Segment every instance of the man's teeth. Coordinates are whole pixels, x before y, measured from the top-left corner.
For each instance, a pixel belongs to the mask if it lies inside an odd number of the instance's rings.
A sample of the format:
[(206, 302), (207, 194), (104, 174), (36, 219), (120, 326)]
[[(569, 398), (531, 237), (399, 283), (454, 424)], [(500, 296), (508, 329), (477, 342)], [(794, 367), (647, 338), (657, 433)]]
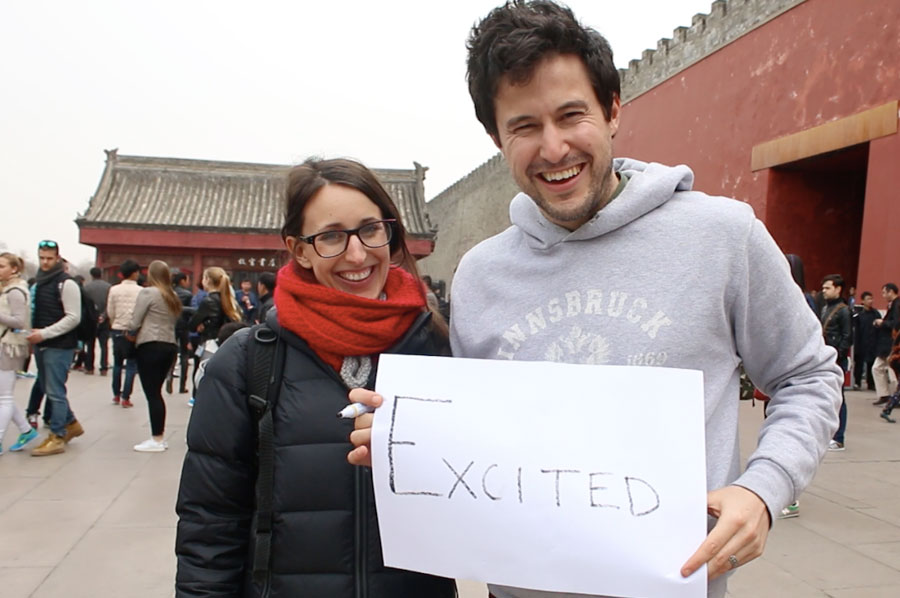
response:
[(361, 272), (342, 272), (341, 275), (344, 278), (351, 281), (359, 281), (363, 280), (369, 276), (371, 272), (371, 268)]
[(562, 171), (554, 172), (546, 172), (541, 175), (547, 180), (553, 182), (562, 180), (570, 178), (576, 175), (580, 172), (581, 168), (577, 166)]

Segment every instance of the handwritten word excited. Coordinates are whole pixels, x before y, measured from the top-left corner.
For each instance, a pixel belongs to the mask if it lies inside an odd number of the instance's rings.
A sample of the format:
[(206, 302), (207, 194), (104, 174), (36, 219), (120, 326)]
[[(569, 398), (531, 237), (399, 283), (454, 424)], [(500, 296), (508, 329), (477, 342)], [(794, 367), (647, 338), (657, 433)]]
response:
[[(414, 401), (447, 407), (453, 401), (406, 396), (395, 396), (387, 445), (389, 469), (389, 486), (393, 494), (439, 498), (469, 497), (476, 500), (481, 496), (492, 501), (511, 499), (521, 504), (528, 500), (538, 500), (551, 495), (556, 507), (578, 504), (615, 510), (626, 509), (632, 516), (641, 517), (656, 511), (660, 505), (660, 498), (654, 487), (647, 481), (638, 477), (601, 471), (586, 471), (570, 468), (551, 467), (528, 470), (522, 467), (502, 467), (496, 463), (476, 464), (475, 460), (464, 460), (452, 463), (446, 457), (441, 459), (447, 478), (446, 492), (441, 492), (435, 489), (415, 488), (398, 489), (397, 478), (398, 467), (402, 470), (404, 450), (399, 456), (394, 453), (401, 447), (416, 447), (416, 441), (395, 439), (395, 430), (401, 401)], [(503, 495), (503, 489), (514, 489), (513, 496)]]

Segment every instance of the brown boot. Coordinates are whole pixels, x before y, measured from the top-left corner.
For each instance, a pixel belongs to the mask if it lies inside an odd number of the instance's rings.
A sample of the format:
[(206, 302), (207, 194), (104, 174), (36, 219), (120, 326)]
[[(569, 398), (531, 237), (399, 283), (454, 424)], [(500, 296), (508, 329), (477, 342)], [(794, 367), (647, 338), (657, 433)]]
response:
[(51, 432), (43, 442), (31, 452), (32, 456), (45, 456), (63, 453), (65, 452), (65, 442), (63, 438), (54, 434)]
[(80, 423), (76, 420), (65, 426), (66, 433), (64, 439), (66, 443), (79, 436), (83, 435), (84, 430)]

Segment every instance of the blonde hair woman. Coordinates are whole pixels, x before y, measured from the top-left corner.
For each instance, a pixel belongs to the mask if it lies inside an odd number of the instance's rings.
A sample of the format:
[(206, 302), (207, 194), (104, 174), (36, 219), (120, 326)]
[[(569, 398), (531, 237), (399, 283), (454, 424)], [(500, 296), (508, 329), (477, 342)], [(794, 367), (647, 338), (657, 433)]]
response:
[(1, 253), (0, 258), (0, 453), (2, 453), (2, 437), (12, 419), (20, 431), (19, 439), (10, 447), (10, 451), (19, 451), (39, 434), (30, 426), (14, 401), (14, 388), (16, 380), (16, 372), (21, 369), (29, 352), (29, 344), (26, 337), (30, 326), (29, 292), (26, 282), (21, 278), (20, 274), (24, 268), (24, 263), (19, 257), (11, 253)]
[(134, 446), (136, 452), (162, 452), (168, 448), (164, 435), (166, 409), (161, 390), (164, 381), (176, 357), (177, 347), (175, 336), (175, 324), (183, 308), (172, 287), (170, 270), (165, 261), (155, 260), (148, 267), (147, 285), (138, 295), (130, 328), (136, 336), (137, 366), (141, 384), (148, 403), (152, 437)]
[(238, 321), (242, 320), (240, 309), (237, 304), (231, 286), (230, 278), (221, 267), (210, 267), (203, 271), (202, 283), (203, 287), (209, 293), (201, 302), (191, 319), (188, 326), (189, 330), (199, 332), (201, 337), (200, 346), (208, 340), (216, 338), (222, 325), (230, 321)]

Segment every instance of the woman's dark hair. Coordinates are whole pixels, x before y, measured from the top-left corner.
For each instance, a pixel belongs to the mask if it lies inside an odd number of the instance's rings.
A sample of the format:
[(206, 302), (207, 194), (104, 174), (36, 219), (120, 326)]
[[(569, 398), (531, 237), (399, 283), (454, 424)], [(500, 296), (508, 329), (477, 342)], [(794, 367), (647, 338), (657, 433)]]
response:
[(526, 84), (530, 79), (536, 66), (542, 59), (555, 54), (570, 54), (580, 57), (589, 74), (591, 85), (607, 119), (610, 119), (613, 102), (620, 94), (619, 73), (613, 61), (613, 53), (607, 40), (594, 29), (581, 26), (569, 8), (546, 0), (528, 1), (514, 0), (494, 9), (480, 22), (473, 26), (468, 40), (467, 81), (477, 117), (489, 135), (498, 139), (494, 101), (501, 78), (507, 76), (512, 84)]
[[(305, 208), (321, 189), (330, 184), (341, 185), (359, 191), (378, 207), (383, 219), (395, 219), (393, 234), (389, 246), (392, 260), (412, 275), (423, 288), (422, 292), (424, 297), (424, 284), (418, 272), (415, 259), (408, 250), (406, 243), (407, 234), (400, 213), (392, 199), (372, 171), (362, 164), (350, 159), (327, 159), (310, 158), (290, 170), (287, 177), (284, 210), (284, 223), (281, 230), (282, 238), (301, 235)], [(438, 329), (446, 332), (447, 326), (440, 314), (435, 312), (433, 318)]]
[(806, 290), (803, 264), (801, 258), (795, 254), (786, 254), (786, 258), (789, 264), (792, 277), (797, 285), (806, 293)]

